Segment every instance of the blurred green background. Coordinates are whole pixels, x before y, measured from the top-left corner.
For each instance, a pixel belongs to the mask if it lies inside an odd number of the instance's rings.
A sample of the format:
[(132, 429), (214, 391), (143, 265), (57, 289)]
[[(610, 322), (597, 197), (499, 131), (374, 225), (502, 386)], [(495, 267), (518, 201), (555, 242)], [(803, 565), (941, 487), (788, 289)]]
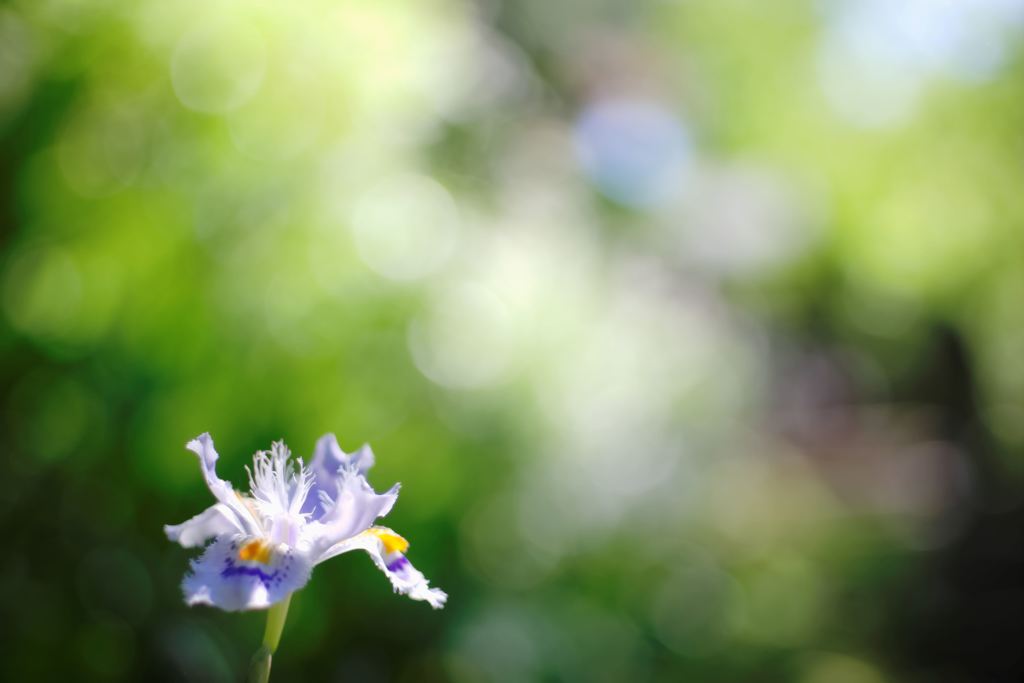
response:
[(379, 490), (401, 480), (403, 493), (386, 523), (411, 539), (410, 559), (452, 597), (442, 612), (398, 596), (362, 553), (324, 563), (294, 602), (274, 671), (275, 681), (666, 681), (839, 683), (1021, 681), (1024, 619), (1024, 5), (1018, 0), (564, 0), (291, 0), (14, 0), (0, 4), (0, 375), (3, 448), (0, 679), (239, 681), (262, 632), (263, 616), (184, 607), (178, 587), (190, 556), (161, 532), (211, 503), (186, 440), (210, 430), (221, 453), (220, 473), (241, 487), (251, 453), (281, 438), (307, 459), (319, 435), (333, 430), (347, 451), (369, 441), (379, 458), (370, 480)]

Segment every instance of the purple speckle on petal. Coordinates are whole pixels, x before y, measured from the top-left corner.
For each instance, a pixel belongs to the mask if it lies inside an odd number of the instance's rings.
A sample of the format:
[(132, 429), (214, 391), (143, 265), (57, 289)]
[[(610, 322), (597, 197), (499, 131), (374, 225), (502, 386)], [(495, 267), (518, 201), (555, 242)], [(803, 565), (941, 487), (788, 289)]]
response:
[(387, 570), (391, 572), (396, 572), (407, 565), (408, 565), (408, 560), (402, 554), (397, 557), (386, 564)]
[(229, 566), (224, 569), (220, 574), (224, 577), (237, 576), (241, 575), (246, 576), (254, 576), (259, 578), (265, 586), (269, 587), (274, 580), (277, 579), (278, 571), (267, 573), (256, 567), (252, 567), (236, 566), (229, 563)]

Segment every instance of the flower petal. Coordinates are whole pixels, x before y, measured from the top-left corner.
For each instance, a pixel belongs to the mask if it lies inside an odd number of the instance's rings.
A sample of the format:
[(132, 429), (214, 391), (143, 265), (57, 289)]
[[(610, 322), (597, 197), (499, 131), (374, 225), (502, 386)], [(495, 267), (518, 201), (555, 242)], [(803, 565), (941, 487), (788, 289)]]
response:
[(382, 494), (377, 494), (362, 475), (353, 469), (343, 469), (338, 478), (338, 493), (332, 504), (318, 520), (308, 523), (304, 530), (305, 540), (311, 549), (311, 555), (316, 563), (320, 562), (319, 555), (337, 543), (355, 536), (369, 528), (377, 518), (385, 515), (391, 510), (398, 496), (399, 484)]
[(204, 433), (186, 444), (186, 448), (194, 452), (199, 458), (204, 478), (210, 491), (218, 501), (228, 508), (233, 516), (232, 520), (240, 528), (253, 535), (260, 533), (260, 526), (253, 514), (244, 503), (229, 483), (219, 478), (216, 473), (215, 465), (219, 456), (214, 447), (213, 441), (208, 433)]
[(231, 535), (242, 533), (246, 531), (239, 523), (235, 514), (232, 510), (222, 503), (217, 503), (198, 515), (178, 525), (165, 525), (164, 530), (170, 540), (179, 543), (186, 548), (201, 546), (208, 540), (216, 536)]
[(339, 471), (343, 468), (353, 468), (363, 475), (375, 462), (373, 453), (369, 446), (365, 444), (353, 454), (346, 454), (340, 447), (334, 434), (328, 432), (318, 440), (310, 466), (314, 476), (312, 489), (303, 506), (302, 513), (312, 513), (314, 519), (319, 518), (325, 510), (324, 506), (319, 504), (324, 494), (333, 501), (337, 495)]
[(356, 537), (335, 545), (326, 552), (323, 559), (327, 559), (336, 555), (358, 549), (366, 551), (374, 562), (389, 578), (396, 592), (407, 595), (412, 599), (427, 601), (433, 608), (438, 609), (444, 606), (448, 596), (443, 590), (429, 587), (429, 582), (422, 573), (411, 564), (404, 554), (408, 547), (408, 542), (389, 528), (375, 526)]
[(304, 554), (283, 545), (269, 547), (264, 540), (240, 535), (220, 537), (209, 546), (203, 555), (191, 563), (192, 572), (185, 577), (182, 587), (186, 603), (190, 605), (205, 604), (229, 611), (264, 609), (283, 599), (306, 584), (310, 577), (312, 565)]

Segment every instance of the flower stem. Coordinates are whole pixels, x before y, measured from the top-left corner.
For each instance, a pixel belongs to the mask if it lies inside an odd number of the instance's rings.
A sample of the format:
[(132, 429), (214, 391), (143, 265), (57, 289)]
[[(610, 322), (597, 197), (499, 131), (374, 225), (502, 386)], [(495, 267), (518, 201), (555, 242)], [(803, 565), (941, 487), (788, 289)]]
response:
[(251, 660), (248, 679), (249, 683), (267, 683), (269, 679), (272, 656), (277, 650), (286, 619), (291, 597), (290, 593), (286, 598), (269, 608), (267, 612), (267, 620), (263, 643)]
[(279, 644), (289, 607), (292, 595), (290, 594), (279, 602), (270, 607), (267, 613), (267, 622), (263, 641), (263, 645), (268, 648), (271, 654), (275, 653)]

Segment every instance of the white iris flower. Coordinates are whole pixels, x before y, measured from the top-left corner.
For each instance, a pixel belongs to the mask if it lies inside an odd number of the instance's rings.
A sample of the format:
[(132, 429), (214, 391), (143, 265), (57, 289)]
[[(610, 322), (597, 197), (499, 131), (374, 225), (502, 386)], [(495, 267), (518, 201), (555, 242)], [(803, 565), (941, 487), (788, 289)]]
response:
[(283, 601), (306, 584), (315, 565), (342, 553), (357, 549), (365, 551), (390, 580), (395, 590), (440, 609), (448, 597), (442, 590), (429, 587), (427, 579), (406, 560), (407, 541), (389, 528), (373, 525), (376, 519), (389, 513), (397, 498), (399, 485), (380, 495), (366, 481), (365, 472), (375, 461), (368, 445), (349, 455), (341, 450), (333, 433), (319, 439), (310, 467), (291, 461), (289, 449), (281, 442), (274, 443), (270, 451), (256, 453), (249, 475), (250, 495), (238, 493), (215, 473), (218, 456), (209, 433), (188, 442), (187, 448), (198, 455), (206, 484), (218, 502), (200, 514), (179, 525), (165, 526), (167, 537), (187, 548), (202, 546), (212, 539), (202, 555), (193, 561), (182, 585), (187, 604), (208, 604), (228, 611), (264, 609)]

